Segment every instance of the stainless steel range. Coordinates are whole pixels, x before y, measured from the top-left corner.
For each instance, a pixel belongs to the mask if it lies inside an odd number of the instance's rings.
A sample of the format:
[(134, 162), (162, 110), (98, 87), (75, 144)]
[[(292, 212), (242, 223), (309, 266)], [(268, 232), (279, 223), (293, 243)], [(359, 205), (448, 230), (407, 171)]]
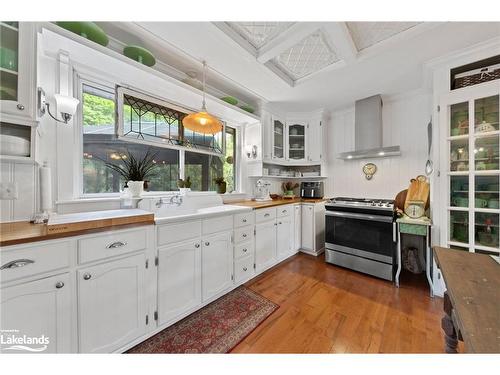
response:
[(328, 200), (326, 204), (325, 243), (326, 262), (344, 267), (392, 281), (394, 272), (394, 258), (396, 246), (396, 226), (392, 200), (336, 197)]

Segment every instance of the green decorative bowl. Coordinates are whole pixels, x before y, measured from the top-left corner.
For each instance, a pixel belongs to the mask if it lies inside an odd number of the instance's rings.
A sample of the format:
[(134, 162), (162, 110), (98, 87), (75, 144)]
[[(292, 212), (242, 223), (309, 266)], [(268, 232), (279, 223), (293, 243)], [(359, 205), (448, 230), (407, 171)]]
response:
[(156, 64), (156, 60), (152, 53), (146, 49), (142, 47), (135, 45), (129, 45), (124, 48), (123, 53), (125, 56), (142, 64), (150, 67)]
[(238, 108), (242, 108), (241, 109), (250, 113), (254, 113), (254, 111), (255, 111), (253, 107), (246, 105), (242, 105)]
[(79, 35), (83, 37), (99, 44), (103, 46), (107, 46), (109, 42), (109, 39), (103, 30), (93, 22), (63, 22), (59, 21), (55, 23), (61, 27), (67, 30)]
[(226, 96), (226, 97), (219, 98), (222, 100), (232, 105), (236, 105), (238, 104), (238, 100), (235, 98), (230, 96)]

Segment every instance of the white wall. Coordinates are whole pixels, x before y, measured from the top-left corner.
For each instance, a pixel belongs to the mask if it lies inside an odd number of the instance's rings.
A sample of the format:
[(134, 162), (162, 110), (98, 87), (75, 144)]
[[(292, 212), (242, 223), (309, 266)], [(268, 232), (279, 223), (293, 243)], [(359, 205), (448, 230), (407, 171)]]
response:
[[(427, 157), (427, 125), (430, 119), (431, 109), (431, 95), (427, 93), (413, 92), (402, 96), (383, 98), (383, 138), (384, 146), (400, 145), (402, 155), (398, 157), (352, 160), (347, 161), (338, 159), (337, 155), (342, 152), (354, 150), (354, 107), (332, 113), (331, 120), (326, 129), (327, 137), (328, 179), (325, 184), (325, 197), (340, 196), (394, 199), (398, 192), (407, 188), (411, 179), (420, 174), (424, 174), (425, 164)], [(371, 180), (367, 180), (362, 171), (362, 166), (368, 162), (377, 164), (377, 171)]]

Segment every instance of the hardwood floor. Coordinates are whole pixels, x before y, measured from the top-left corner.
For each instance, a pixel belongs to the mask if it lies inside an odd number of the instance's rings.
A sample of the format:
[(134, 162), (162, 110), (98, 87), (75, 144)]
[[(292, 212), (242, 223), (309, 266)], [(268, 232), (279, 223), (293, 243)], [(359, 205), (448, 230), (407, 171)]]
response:
[(430, 298), (425, 280), (420, 277), (407, 277), (403, 278), (399, 289), (389, 282), (325, 263), (323, 256), (315, 257), (303, 254), (298, 254), (249, 282), (246, 286), (278, 304), (280, 308), (231, 351), (235, 353), (444, 353), (443, 336), (440, 324), (442, 316), (442, 298)]

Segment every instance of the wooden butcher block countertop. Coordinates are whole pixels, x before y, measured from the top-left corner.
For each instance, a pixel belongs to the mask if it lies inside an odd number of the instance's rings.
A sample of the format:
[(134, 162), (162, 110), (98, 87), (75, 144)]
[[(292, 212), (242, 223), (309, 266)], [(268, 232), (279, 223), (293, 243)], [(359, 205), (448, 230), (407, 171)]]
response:
[(272, 207), (282, 205), (298, 203), (320, 203), (326, 201), (325, 199), (309, 199), (296, 198), (292, 199), (280, 199), (269, 201), (255, 201), (249, 200), (227, 203), (233, 205), (237, 205), (251, 208), (256, 209)]
[(0, 223), (0, 247), (6, 246), (72, 236), (115, 229), (122, 229), (128, 227), (140, 225), (154, 225), (154, 214), (147, 211), (136, 209), (129, 209), (127, 210), (111, 210), (62, 215), (57, 215), (50, 219), (48, 224), (35, 224), (28, 222), (18, 222)]

